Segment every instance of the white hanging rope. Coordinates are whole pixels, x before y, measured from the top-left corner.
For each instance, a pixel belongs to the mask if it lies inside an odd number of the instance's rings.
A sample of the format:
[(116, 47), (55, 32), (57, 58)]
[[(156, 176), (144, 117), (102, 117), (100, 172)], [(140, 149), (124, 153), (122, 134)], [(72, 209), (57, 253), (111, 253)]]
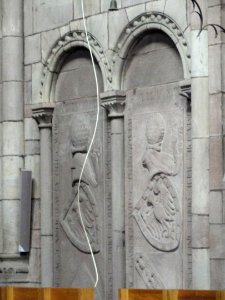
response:
[(96, 69), (92, 52), (90, 44), (88, 37), (88, 35), (85, 17), (83, 0), (81, 0), (82, 12), (84, 26), (86, 38), (91, 58), (95, 79), (96, 84), (97, 102), (96, 120), (93, 135), (83, 164), (79, 179), (78, 186), (78, 206), (79, 214), (84, 233), (90, 250), (96, 275), (96, 278), (94, 286), (95, 287), (97, 286), (99, 278), (98, 270), (96, 262), (93, 251), (84, 223), (80, 206), (80, 190), (81, 182), (84, 170), (94, 142), (96, 134), (98, 124), (99, 120), (99, 114), (100, 110), (99, 105), (100, 107), (99, 91), (99, 87)]

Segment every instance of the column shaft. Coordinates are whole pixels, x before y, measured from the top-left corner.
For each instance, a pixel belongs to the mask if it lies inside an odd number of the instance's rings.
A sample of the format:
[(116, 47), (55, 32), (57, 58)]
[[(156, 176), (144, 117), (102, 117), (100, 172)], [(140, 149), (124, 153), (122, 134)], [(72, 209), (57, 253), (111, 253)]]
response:
[(210, 270), (209, 247), (209, 162), (209, 117), (208, 74), (208, 35), (207, 30), (203, 30), (199, 37), (199, 29), (192, 28), (192, 86), (191, 90), (192, 100), (192, 215), (193, 213), (192, 223), (192, 288), (197, 289), (210, 289)]
[(118, 293), (118, 289), (125, 286), (125, 249), (124, 241), (125, 219), (125, 214), (124, 191), (124, 125), (123, 118), (115, 118), (111, 120), (111, 149), (112, 161), (112, 247), (113, 281), (113, 299), (116, 299)]
[(24, 108), (23, 97), (23, 0), (2, 0), (3, 21), (2, 25), (2, 79), (3, 85), (2, 114), (2, 141), (3, 145), (2, 152), (2, 206), (3, 220), (2, 224), (3, 232), (3, 248), (1, 252), (15, 254), (18, 252), (18, 247), (19, 237), (18, 228), (20, 216), (20, 194), (21, 190), (20, 181), (20, 171), (24, 164), (23, 160), (24, 150), (23, 106)]

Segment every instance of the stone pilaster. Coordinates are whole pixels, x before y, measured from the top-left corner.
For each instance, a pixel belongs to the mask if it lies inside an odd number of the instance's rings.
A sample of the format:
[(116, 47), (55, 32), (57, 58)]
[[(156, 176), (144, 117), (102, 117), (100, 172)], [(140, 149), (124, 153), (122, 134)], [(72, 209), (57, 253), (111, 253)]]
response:
[(124, 244), (125, 224), (125, 214), (124, 191), (124, 120), (124, 115), (125, 99), (126, 95), (125, 92), (119, 91), (112, 91), (101, 94), (102, 105), (108, 112), (108, 117), (110, 118), (111, 126), (111, 151), (112, 185), (112, 249), (113, 295), (113, 299), (117, 299), (118, 289), (125, 286), (125, 248)]
[[(192, 118), (192, 289), (210, 289), (210, 270), (209, 247), (209, 161), (209, 114), (208, 69), (208, 34), (207, 29), (202, 31), (199, 36), (200, 25), (200, 21), (197, 14), (192, 14), (191, 46), (192, 48), (191, 52), (192, 62), (191, 74)], [(207, 4), (202, 2), (201, 1), (204, 20), (207, 19)]]
[(53, 219), (52, 186), (52, 120), (54, 107), (50, 104), (43, 105), (37, 107), (33, 107), (32, 111), (33, 113), (33, 118), (37, 121), (40, 131), (40, 160), (41, 164), (40, 171), (41, 193), (41, 283), (44, 287), (53, 285)]
[(24, 138), (23, 115), (23, 0), (2, 0), (2, 44), (2, 193), (1, 197), (2, 209), (2, 225), (1, 225), (3, 240), (1, 252), (4, 258), (8, 255), (17, 256), (18, 252), (19, 231), (18, 233), (20, 214), (20, 171), (24, 166), (24, 162), (23, 158), (24, 152)]

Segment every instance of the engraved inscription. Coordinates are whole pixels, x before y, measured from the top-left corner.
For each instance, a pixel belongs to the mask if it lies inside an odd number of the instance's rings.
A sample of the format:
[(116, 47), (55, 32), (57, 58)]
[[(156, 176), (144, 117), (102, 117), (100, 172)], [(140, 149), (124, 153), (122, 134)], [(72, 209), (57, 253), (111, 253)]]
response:
[[(86, 158), (91, 137), (92, 136), (91, 127), (88, 121), (81, 117), (80, 118), (76, 116), (77, 117), (72, 119), (70, 129), (70, 141), (71, 163), (71, 173), (73, 194), (73, 198), (67, 207), (65, 207), (61, 218), (61, 224), (67, 236), (73, 245), (83, 252), (90, 253), (90, 250), (84, 234), (82, 224), (80, 219), (78, 203), (78, 185), (79, 179), (84, 162)], [(98, 207), (94, 191), (98, 184), (98, 176), (100, 151), (96, 144), (92, 149), (90, 155), (87, 160), (81, 181), (79, 196), (80, 207), (82, 216), (87, 233), (90, 240), (90, 243), (95, 253), (99, 252), (99, 236), (98, 213)]]
[[(179, 131), (177, 128), (176, 124), (173, 124), (172, 143), (173, 152), (172, 155), (166, 152), (162, 151), (162, 144), (165, 136), (166, 128), (164, 117), (159, 113), (154, 113), (151, 118), (147, 121), (146, 128), (146, 149), (142, 159), (142, 167), (148, 171), (148, 182), (140, 200), (138, 202), (134, 209), (133, 214), (146, 240), (155, 248), (162, 251), (170, 251), (175, 249), (178, 247), (180, 240), (180, 215), (177, 192), (169, 177), (178, 175), (180, 160), (180, 149), (182, 145), (179, 144)], [(176, 129), (178, 133), (174, 133)]]

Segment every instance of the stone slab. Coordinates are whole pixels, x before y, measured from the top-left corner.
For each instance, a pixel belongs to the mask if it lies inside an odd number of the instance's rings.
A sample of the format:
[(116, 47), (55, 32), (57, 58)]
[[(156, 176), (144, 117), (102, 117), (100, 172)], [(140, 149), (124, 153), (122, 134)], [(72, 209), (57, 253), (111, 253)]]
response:
[(3, 85), (3, 120), (6, 121), (22, 121), (23, 119), (23, 106), (21, 102), (19, 101), (23, 99), (23, 83), (14, 81), (15, 82), (4, 82)]
[(4, 122), (3, 125), (3, 150), (2, 154), (5, 155), (11, 155), (22, 156), (23, 154), (24, 148), (23, 150), (24, 142), (23, 122)]
[(109, 39), (109, 49), (113, 49), (112, 50), (116, 47), (116, 43), (121, 33), (121, 29), (122, 29), (127, 25), (129, 21), (125, 10), (123, 9), (121, 9), (121, 10), (109, 12), (108, 17), (108, 21)]
[[(84, 13), (85, 17), (87, 16), (94, 15), (100, 13), (101, 9), (101, 2), (100, 0), (96, 0), (94, 1), (83, 1), (84, 5)], [(73, 0), (74, 2), (74, 19), (77, 19), (82, 18), (82, 10), (81, 1), (79, 0)]]
[(215, 259), (225, 259), (225, 250), (224, 246), (225, 240), (225, 225), (217, 224), (218, 225), (214, 224), (210, 225), (210, 258)]
[(211, 191), (210, 194), (210, 209), (209, 220), (211, 224), (215, 223), (216, 224), (222, 224), (223, 220), (223, 203), (222, 192), (220, 191)]
[(25, 38), (25, 57), (24, 62), (25, 64), (29, 64), (36, 63), (41, 61), (41, 43), (40, 34), (37, 34), (26, 37)]
[(209, 142), (209, 159), (210, 163), (209, 164), (210, 184), (210, 189), (219, 189), (223, 188), (223, 179), (224, 175), (223, 160), (223, 140), (221, 136), (216, 136), (214, 137), (210, 137)]
[(45, 1), (39, 0), (34, 0), (33, 3), (33, 29), (34, 33), (52, 29), (64, 25), (73, 19), (73, 0), (49, 0)]
[(48, 58), (51, 53), (51, 49), (52, 50), (54, 46), (60, 38), (60, 31), (59, 29), (56, 29), (47, 31), (41, 33), (41, 51), (42, 61), (45, 62), (46, 62)]
[(192, 247), (195, 248), (207, 248), (209, 245), (209, 216), (201, 215), (193, 215), (192, 218)]
[(211, 284), (210, 289), (215, 290), (224, 290), (225, 288), (225, 260), (223, 259), (211, 259), (211, 265), (210, 263), (211, 271)]

